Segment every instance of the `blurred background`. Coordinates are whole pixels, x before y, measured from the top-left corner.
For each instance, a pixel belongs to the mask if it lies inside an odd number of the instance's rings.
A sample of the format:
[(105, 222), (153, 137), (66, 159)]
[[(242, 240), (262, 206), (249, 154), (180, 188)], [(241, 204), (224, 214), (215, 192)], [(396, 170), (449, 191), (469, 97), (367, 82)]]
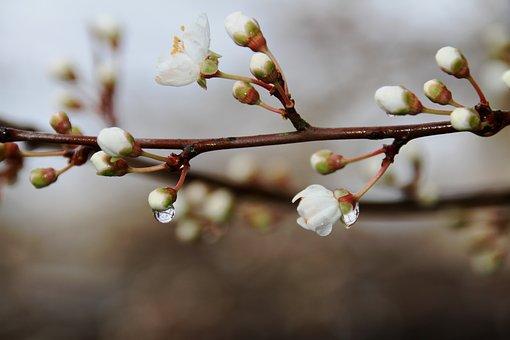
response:
[[(358, 223), (348, 231), (339, 226), (325, 239), (298, 227), (296, 208), (283, 198), (313, 183), (356, 190), (366, 181), (367, 163), (356, 164), (328, 177), (315, 174), (309, 166), (309, 155), (321, 147), (346, 155), (355, 155), (378, 147), (381, 141), (323, 142), (207, 153), (192, 161), (193, 171), (224, 179), (232, 160), (250, 167), (250, 178), (234, 179), (235, 187), (195, 181), (182, 200), (189, 209), (177, 210), (178, 220), (168, 225), (156, 223), (146, 202), (148, 192), (175, 179), (162, 176), (99, 177), (90, 163), (72, 170), (47, 189), (35, 191), (28, 180), (29, 169), (42, 166), (63, 167), (63, 159), (29, 159), (15, 184), (2, 188), (0, 211), (0, 337), (8, 339), (72, 339), (311, 338), (371, 339), (376, 338), (508, 338), (510, 334), (509, 272), (504, 260), (507, 250), (508, 202), (441, 207), (441, 198), (473, 192), (489, 193), (510, 188), (509, 129), (485, 140), (468, 133), (424, 138), (409, 144), (422, 160), (425, 209), (408, 209), (410, 204), (392, 204), (390, 209), (363, 209)], [(195, 85), (179, 88), (158, 86), (154, 81), (157, 58), (168, 50), (180, 24), (192, 22), (199, 13), (207, 12), (211, 26), (212, 50), (222, 55), (219, 68), (227, 72), (247, 75), (251, 51), (236, 46), (227, 35), (222, 24), (227, 14), (239, 10), (258, 19), (270, 46), (284, 68), (298, 111), (312, 124), (326, 127), (409, 123), (438, 120), (434, 117), (388, 117), (373, 103), (373, 92), (382, 85), (404, 85), (419, 95), (423, 82), (435, 78), (443, 79), (461, 104), (475, 105), (477, 96), (465, 82), (441, 73), (433, 58), (438, 48), (449, 45), (461, 48), (495, 108), (508, 109), (510, 93), (499, 78), (510, 60), (504, 52), (510, 41), (507, 31), (509, 4), (504, 0), (358, 1), (182, 1), (4, 0), (0, 2), (0, 118), (49, 132), (48, 117), (61, 108), (55, 94), (63, 87), (49, 76), (48, 66), (57, 58), (71, 58), (84, 78), (93, 79), (92, 48), (88, 28), (98, 15), (107, 14), (118, 20), (122, 28), (115, 106), (120, 125), (137, 137), (210, 137), (291, 131), (291, 124), (257, 108), (240, 104), (232, 98), (230, 81), (210, 80), (207, 92)], [(69, 115), (85, 134), (94, 135), (105, 126), (100, 117), (85, 109)], [(380, 185), (366, 196), (371, 205), (409, 199), (395, 186)], [(216, 192), (230, 213), (219, 216), (199, 213), (208, 203), (192, 201), (199, 192), (206, 202)], [(401, 184), (412, 178), (411, 156), (402, 155), (395, 164), (394, 175)], [(244, 187), (280, 188), (274, 196), (254, 195), (238, 186), (240, 179)]]

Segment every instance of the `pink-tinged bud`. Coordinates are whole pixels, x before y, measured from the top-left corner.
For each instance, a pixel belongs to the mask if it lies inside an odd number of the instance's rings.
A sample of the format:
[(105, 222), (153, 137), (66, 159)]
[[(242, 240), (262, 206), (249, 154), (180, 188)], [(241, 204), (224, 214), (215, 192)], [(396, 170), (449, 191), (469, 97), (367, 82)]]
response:
[(1, 155), (3, 152), (3, 159), (16, 159), (21, 158), (21, 154), (19, 148), (19, 146), (15, 143), (7, 142), (9, 143), (3, 143), (3, 150), (4, 151), (0, 150), (0, 159), (2, 159)]
[(68, 134), (70, 133), (72, 129), (72, 125), (69, 119), (67, 114), (61, 111), (51, 116), (50, 120), (50, 124), (54, 130), (58, 133), (63, 134)]
[(256, 89), (250, 84), (246, 82), (240, 81), (236, 81), (233, 86), (233, 95), (236, 99), (242, 103), (250, 105), (258, 104), (260, 100), (260, 96)]
[(452, 94), (448, 88), (440, 81), (436, 79), (433, 79), (426, 82), (423, 87), (424, 92), (427, 97), (433, 102), (442, 105), (446, 105), (450, 103), (452, 99)]
[(43, 188), (53, 183), (57, 180), (58, 176), (56, 170), (52, 168), (39, 168), (32, 170), (30, 174), (30, 181), (34, 187), (38, 189)]
[(319, 173), (324, 175), (332, 173), (338, 170), (343, 168), (346, 164), (344, 161), (344, 157), (340, 155), (336, 154), (329, 150), (323, 149), (325, 150), (320, 150), (311, 155), (310, 161), (312, 168)]

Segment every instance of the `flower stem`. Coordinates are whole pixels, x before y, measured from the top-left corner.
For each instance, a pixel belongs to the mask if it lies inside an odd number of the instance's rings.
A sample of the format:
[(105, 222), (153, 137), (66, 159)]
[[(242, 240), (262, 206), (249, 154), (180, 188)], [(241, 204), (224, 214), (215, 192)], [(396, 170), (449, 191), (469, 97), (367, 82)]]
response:
[(449, 105), (453, 106), (457, 108), (463, 107), (465, 106), (461, 104), (456, 101), (452, 98), (449, 103)]
[(211, 76), (213, 77), (226, 79), (243, 81), (245, 82), (254, 84), (262, 87), (269, 91), (273, 88), (273, 85), (269, 84), (257, 79), (249, 77), (232, 74), (227, 73), (220, 71), (218, 71), (215, 75)]
[(355, 157), (349, 158), (344, 158), (343, 161), (347, 163), (351, 163), (367, 159), (376, 155), (377, 155), (381, 154), (385, 152), (385, 148), (383, 147), (380, 148), (375, 150)]
[(284, 83), (284, 91), (285, 95), (288, 95), (288, 90), (287, 81), (282, 69), (277, 59), (273, 54), (268, 47), (266, 47), (263, 52), (272, 60), (275, 65), (276, 68), (280, 74)]
[(64, 168), (57, 170), (56, 171), (56, 175), (59, 176), (67, 171), (73, 167), (74, 165), (73, 163), (69, 163), (69, 164), (64, 167)]
[(167, 169), (167, 165), (166, 163), (162, 163), (157, 165), (145, 167), (129, 167), (128, 170), (129, 173), (150, 173), (159, 171)]
[(451, 111), (445, 110), (436, 109), (425, 107), (424, 106), (422, 112), (425, 113), (435, 114), (440, 115), (450, 115), (451, 113)]
[(470, 75), (467, 78), (467, 79), (475, 90), (478, 95), (480, 100), (480, 104), (487, 106), (489, 105), (489, 104), (482, 90), (479, 85), (474, 78)]
[(264, 102), (260, 100), (258, 104), (257, 105), (263, 108), (276, 113), (282, 116), (283, 117), (285, 117), (285, 111), (281, 109), (278, 109), (272, 106), (271, 106)]
[(145, 151), (142, 151), (141, 156), (145, 157), (159, 161), (165, 162), (169, 159), (166, 157), (162, 156)]
[(365, 185), (362, 189), (353, 195), (357, 200), (358, 200), (375, 185), (375, 184), (384, 174), (390, 165), (392, 163), (386, 159), (384, 159), (380, 169), (378, 171)]
[(179, 179), (175, 186), (173, 188), (174, 190), (179, 191), (183, 185), (185, 181), (187, 173), (188, 173), (190, 167), (189, 164), (185, 164), (187, 165), (184, 165), (181, 171)]
[(46, 157), (59, 156), (63, 156), (66, 152), (65, 150), (61, 150), (41, 151), (32, 151), (20, 150), (20, 153), (22, 157)]

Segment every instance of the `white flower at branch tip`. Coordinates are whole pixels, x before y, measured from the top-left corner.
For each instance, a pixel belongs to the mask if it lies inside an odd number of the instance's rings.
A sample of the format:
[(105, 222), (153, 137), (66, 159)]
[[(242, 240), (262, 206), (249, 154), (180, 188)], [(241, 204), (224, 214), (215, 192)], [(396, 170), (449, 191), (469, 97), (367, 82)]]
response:
[(244, 15), (242, 12), (238, 11), (227, 16), (224, 23), (226, 31), (235, 43), (240, 46), (250, 47), (254, 51), (258, 51), (266, 45), (266, 42), (263, 36), (258, 23), (255, 19)]
[(273, 61), (264, 53), (260, 52), (255, 52), (251, 58), (249, 67), (251, 72), (256, 78), (261, 80), (267, 83), (273, 83), (278, 77), (278, 73), (275, 65)]
[(432, 102), (443, 105), (446, 105), (450, 103), (452, 99), (452, 94), (449, 90), (439, 79), (433, 79), (426, 82), (423, 86), (423, 90), (425, 94)]
[(163, 187), (153, 190), (148, 196), (148, 202), (153, 211), (164, 211), (172, 207), (177, 198), (177, 193), (175, 189), (167, 187)]
[(421, 103), (414, 93), (402, 86), (383, 86), (375, 92), (374, 98), (379, 107), (389, 114), (396, 115), (405, 115), (407, 114), (414, 115), (422, 112), (423, 107)]
[(309, 186), (294, 196), (291, 203), (293, 203), (300, 199), (297, 209), (298, 213), (300, 216), (297, 220), (298, 224), (305, 229), (313, 231), (322, 236), (326, 236), (330, 234), (332, 230), (332, 226), (340, 219), (342, 215), (338, 200), (337, 199), (332, 191), (320, 185), (314, 184)]
[(229, 158), (226, 167), (226, 176), (237, 183), (246, 183), (252, 181), (257, 177), (258, 167), (256, 161), (250, 154), (242, 153), (238, 153)]
[(129, 167), (127, 162), (121, 158), (115, 158), (107, 154), (103, 151), (98, 151), (92, 155), (90, 159), (93, 165), (96, 169), (97, 175), (104, 176), (122, 176), (126, 174)]
[(234, 202), (234, 198), (232, 194), (228, 190), (224, 189), (217, 189), (209, 194), (204, 202), (203, 210), (203, 214), (205, 217), (213, 222), (219, 223), (224, 222), (228, 219), (233, 208)]
[(97, 142), (100, 148), (106, 153), (111, 156), (116, 157), (125, 157), (123, 156), (135, 157), (139, 156), (141, 152), (139, 145), (135, 141), (132, 135), (120, 128), (116, 127), (104, 128), (106, 129), (101, 130), (97, 138)]
[(435, 56), (436, 61), (439, 67), (445, 72), (458, 78), (464, 78), (469, 76), (470, 72), (467, 60), (461, 52), (457, 48), (449, 46), (445, 46), (438, 50)]
[(208, 19), (206, 14), (200, 14), (195, 22), (187, 27), (181, 25), (182, 37), (174, 36), (172, 48), (170, 53), (161, 58), (157, 66), (156, 82), (162, 85), (175, 86), (184, 86), (201, 80), (201, 70), (204, 65), (209, 66), (207, 62), (210, 55), (213, 59), (212, 62), (217, 61), (218, 55), (210, 52), (210, 31)]
[(74, 81), (77, 77), (74, 65), (70, 60), (61, 58), (63, 59), (58, 59), (53, 62), (50, 66), (50, 72), (51, 76), (58, 80), (65, 81)]
[(510, 88), (510, 69), (506, 71), (505, 71), (502, 76), (502, 79), (506, 85)]
[(457, 108), (452, 111), (450, 115), (450, 120), (452, 125), (456, 130), (461, 131), (475, 131), (479, 129), (481, 122), (479, 114), (473, 109), (461, 107), (462, 108)]

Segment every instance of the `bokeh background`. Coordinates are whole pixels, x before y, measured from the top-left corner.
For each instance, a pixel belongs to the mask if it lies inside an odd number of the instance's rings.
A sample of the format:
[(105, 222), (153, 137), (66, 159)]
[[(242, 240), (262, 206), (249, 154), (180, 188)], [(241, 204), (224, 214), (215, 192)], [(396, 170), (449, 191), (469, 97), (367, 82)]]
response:
[[(8, 339), (67, 339), (316, 338), (367, 339), (378, 338), (509, 338), (510, 304), (508, 294), (510, 279), (505, 265), (490, 276), (473, 263), (473, 254), (466, 250), (473, 233), (451, 229), (459, 219), (485, 226), (494, 214), (506, 217), (508, 207), (438, 211), (410, 215), (397, 207), (388, 214), (364, 215), (362, 204), (359, 224), (347, 231), (337, 227), (331, 236), (323, 239), (296, 226), (294, 208), (290, 203), (265, 201), (263, 197), (237, 199), (235, 204), (268, 204), (278, 216), (264, 232), (252, 227), (237, 213), (222, 228), (222, 237), (194, 242), (180, 242), (174, 233), (175, 226), (157, 224), (146, 204), (146, 195), (155, 187), (169, 181), (162, 177), (129, 176), (118, 179), (96, 177), (90, 164), (73, 170), (47, 189), (35, 191), (27, 180), (29, 168), (37, 166), (62, 166), (62, 160), (29, 160), (17, 183), (5, 189), (0, 204), (0, 337)], [(230, 81), (210, 81), (207, 92), (194, 85), (182, 88), (161, 87), (154, 82), (156, 59), (170, 47), (171, 39), (180, 24), (192, 21), (198, 13), (207, 12), (211, 24), (212, 50), (221, 54), (220, 69), (246, 75), (251, 51), (236, 46), (224, 32), (223, 19), (238, 9), (258, 19), (272, 49), (284, 68), (300, 113), (313, 124), (321, 126), (375, 125), (433, 121), (434, 117), (386, 117), (373, 102), (373, 92), (382, 85), (402, 84), (419, 94), (424, 81), (437, 77), (445, 80), (459, 102), (475, 104), (475, 94), (464, 82), (440, 73), (433, 58), (437, 49), (447, 44), (461, 48), (469, 60), (474, 74), (484, 84), (492, 103), (509, 107), (498, 71), (505, 67), (490, 58), (490, 43), (499, 34), (494, 23), (505, 26), (510, 7), (506, 0), (395, 1), (178, 1), (148, 0), (142, 2), (81, 0), (69, 1), (4, 0), (0, 2), (0, 117), (48, 131), (47, 118), (59, 108), (54, 99), (58, 86), (48, 75), (48, 64), (58, 56), (73, 58), (84, 75), (91, 73), (90, 42), (85, 28), (99, 14), (106, 13), (118, 19), (124, 30), (117, 107), (121, 126), (139, 137), (207, 137), (289, 131), (288, 123), (256, 108), (241, 105), (232, 98)], [(435, 184), (439, 195), (510, 187), (509, 130), (485, 140), (468, 134), (427, 138), (413, 142), (423, 152), (426, 180)], [(261, 164), (284, 163), (291, 169), (292, 187), (297, 190), (312, 183), (357, 189), (364, 183), (364, 164), (356, 165), (324, 178), (313, 173), (308, 164), (309, 155), (319, 148), (329, 148), (348, 156), (375, 148), (380, 142), (346, 141), (259, 148), (245, 151)], [(229, 159), (241, 151), (207, 153), (193, 161), (193, 170), (221, 176)], [(104, 124), (95, 114), (73, 113), (72, 120), (87, 134), (97, 134)], [(379, 186), (367, 199), (381, 201), (400, 199), (397, 191)], [(395, 165), (398, 176), (410, 176), (406, 165)]]

